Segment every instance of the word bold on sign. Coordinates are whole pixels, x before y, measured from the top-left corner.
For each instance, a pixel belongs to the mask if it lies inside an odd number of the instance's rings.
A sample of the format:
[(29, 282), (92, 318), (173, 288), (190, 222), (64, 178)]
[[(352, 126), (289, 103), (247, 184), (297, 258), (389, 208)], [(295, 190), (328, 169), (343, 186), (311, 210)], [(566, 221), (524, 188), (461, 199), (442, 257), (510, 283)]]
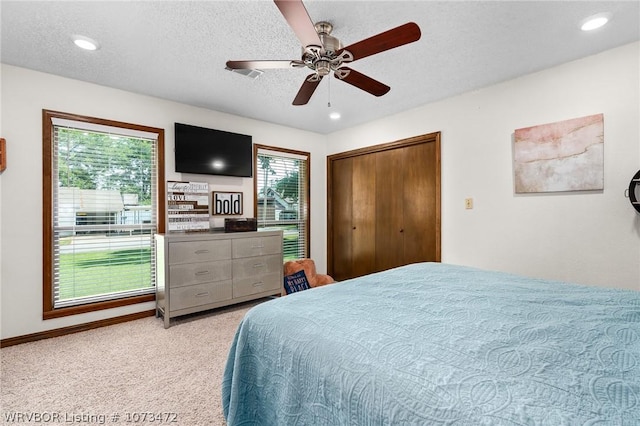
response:
[(213, 192), (213, 215), (241, 215), (243, 211), (242, 193), (238, 192)]

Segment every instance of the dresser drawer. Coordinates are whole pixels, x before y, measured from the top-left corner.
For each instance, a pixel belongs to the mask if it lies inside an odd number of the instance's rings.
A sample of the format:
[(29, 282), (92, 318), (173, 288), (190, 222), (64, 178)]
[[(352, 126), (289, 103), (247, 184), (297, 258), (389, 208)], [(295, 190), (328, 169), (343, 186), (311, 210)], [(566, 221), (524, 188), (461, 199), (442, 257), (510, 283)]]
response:
[(177, 242), (169, 244), (169, 265), (188, 263), (203, 262), (214, 260), (223, 260), (231, 258), (231, 240), (210, 240), (208, 241)]
[(170, 291), (170, 309), (173, 311), (228, 300), (232, 299), (232, 284), (231, 280), (212, 283), (206, 283), (183, 287), (173, 288)]
[(258, 277), (249, 277), (241, 279), (233, 279), (233, 297), (235, 298), (273, 290), (274, 293), (280, 290), (283, 285), (280, 272), (274, 272), (276, 273), (265, 274)]
[(269, 254), (277, 254), (282, 253), (282, 238), (278, 236), (270, 236), (268, 237), (258, 237), (234, 239), (232, 242), (232, 246), (233, 258), (239, 258), (259, 256)]
[(169, 274), (172, 287), (180, 287), (195, 284), (209, 282), (214, 282), (232, 279), (232, 265), (231, 260), (216, 261), (195, 263), (188, 264), (172, 265), (169, 268)]
[(283, 267), (283, 263), (281, 255), (268, 255), (270, 256), (253, 257), (237, 259), (233, 259), (233, 279), (239, 279), (273, 273), (278, 273)]

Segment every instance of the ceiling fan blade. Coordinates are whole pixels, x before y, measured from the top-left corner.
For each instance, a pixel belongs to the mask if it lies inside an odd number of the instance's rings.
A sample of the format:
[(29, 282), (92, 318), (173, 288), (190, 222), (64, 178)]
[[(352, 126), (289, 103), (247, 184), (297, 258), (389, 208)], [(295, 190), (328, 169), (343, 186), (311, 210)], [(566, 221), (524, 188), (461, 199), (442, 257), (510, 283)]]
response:
[(421, 36), (421, 31), (417, 24), (410, 22), (408, 23), (355, 43), (342, 49), (338, 54), (345, 50), (350, 52), (353, 56), (353, 61), (407, 44), (419, 40)]
[(316, 74), (310, 74), (305, 80), (298, 92), (292, 104), (295, 105), (303, 105), (307, 104), (320, 82), (323, 77)]
[(322, 43), (311, 19), (304, 5), (301, 0), (274, 0), (276, 5), (300, 41), (303, 47), (312, 46), (323, 47)]
[(334, 76), (338, 79), (350, 84), (375, 96), (379, 97), (387, 93), (390, 89), (390, 87), (374, 79), (347, 67), (341, 67), (334, 72)]
[(227, 61), (226, 67), (230, 69), (258, 69), (262, 70), (267, 69), (272, 69), (293, 68), (304, 67), (305, 65), (302, 61), (296, 60), (247, 60), (245, 61)]

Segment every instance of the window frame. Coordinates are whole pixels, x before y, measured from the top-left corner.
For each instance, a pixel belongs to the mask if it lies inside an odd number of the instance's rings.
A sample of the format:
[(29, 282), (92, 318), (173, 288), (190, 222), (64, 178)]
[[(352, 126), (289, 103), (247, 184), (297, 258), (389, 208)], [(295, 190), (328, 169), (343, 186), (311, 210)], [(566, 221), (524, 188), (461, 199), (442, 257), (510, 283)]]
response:
[(258, 176), (257, 174), (259, 169), (258, 158), (258, 153), (259, 149), (283, 153), (284, 155), (289, 154), (306, 157), (305, 165), (306, 169), (305, 195), (306, 199), (306, 216), (304, 221), (306, 229), (304, 241), (304, 258), (310, 258), (310, 233), (311, 211), (310, 184), (311, 155), (309, 152), (258, 144), (254, 144), (254, 153), (253, 157), (254, 167), (254, 175), (253, 179), (254, 193), (254, 217), (258, 219)]
[(165, 233), (165, 190), (164, 129), (123, 122), (43, 109), (42, 114), (43, 149), (43, 176), (42, 183), (43, 205), (42, 213), (43, 235), (43, 245), (42, 249), (43, 257), (43, 320), (97, 311), (146, 302), (155, 301), (155, 293), (139, 295), (66, 307), (54, 308), (54, 281), (53, 273), (54, 261), (53, 257), (54, 253), (53, 210), (54, 206), (53, 191), (53, 152), (55, 148), (53, 119), (61, 119), (153, 133), (157, 134), (156, 159), (157, 195), (157, 233)]

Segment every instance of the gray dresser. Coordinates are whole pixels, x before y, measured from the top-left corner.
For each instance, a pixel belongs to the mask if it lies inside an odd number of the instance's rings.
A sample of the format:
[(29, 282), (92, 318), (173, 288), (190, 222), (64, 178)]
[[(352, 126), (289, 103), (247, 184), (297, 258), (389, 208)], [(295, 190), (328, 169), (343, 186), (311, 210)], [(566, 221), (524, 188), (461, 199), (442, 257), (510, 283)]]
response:
[(170, 327), (170, 318), (269, 296), (281, 294), (283, 283), (282, 231), (259, 231), (255, 232), (223, 233), (219, 232), (203, 232), (164, 234), (156, 234), (156, 316), (163, 316), (165, 329)]

